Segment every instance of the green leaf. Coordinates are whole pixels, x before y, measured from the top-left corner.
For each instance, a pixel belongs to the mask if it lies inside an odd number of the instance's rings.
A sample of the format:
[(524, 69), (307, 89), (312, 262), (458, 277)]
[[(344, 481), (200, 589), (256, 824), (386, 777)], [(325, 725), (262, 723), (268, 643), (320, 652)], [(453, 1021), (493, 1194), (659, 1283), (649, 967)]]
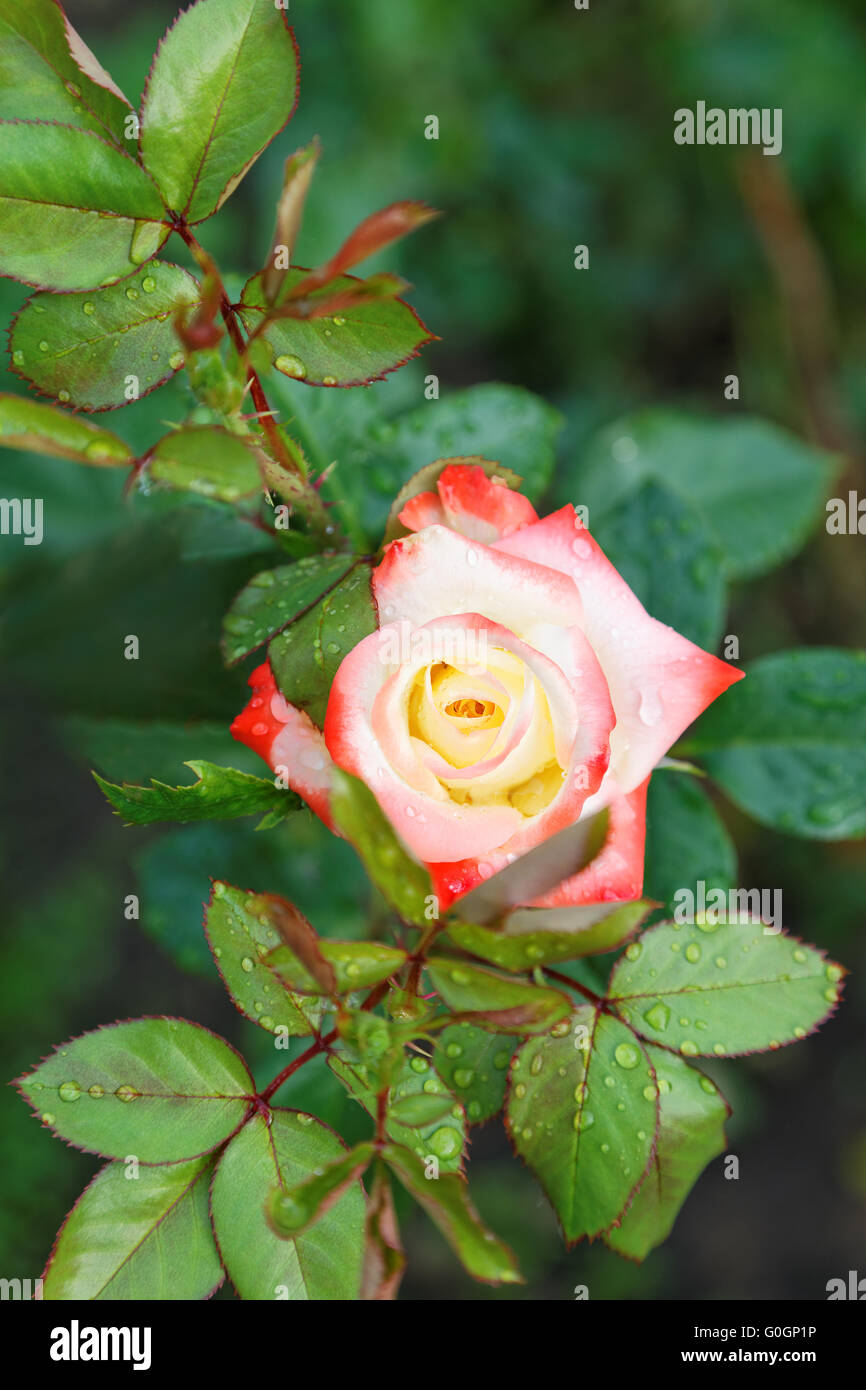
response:
[(684, 887), (695, 889), (698, 882), (703, 881), (708, 891), (719, 888), (726, 892), (737, 881), (737, 856), (734, 844), (705, 790), (693, 777), (657, 772), (651, 780), (648, 794), (644, 892), (662, 906), (655, 919), (672, 916), (677, 892)]
[(184, 363), (171, 318), (174, 309), (198, 300), (199, 288), (193, 277), (177, 265), (151, 262), (144, 269), (122, 283), (84, 293), (64, 295), (38, 294), (31, 297), (13, 322), (10, 337), (13, 366), (18, 373), (40, 391), (83, 409), (99, 411), (121, 407), (166, 383)]
[(451, 1112), (454, 1106), (454, 1096), (444, 1093), (437, 1094), (420, 1093), (397, 1100), (389, 1107), (389, 1114), (396, 1123), (412, 1128), (428, 1125), (442, 1119)]
[(613, 968), (607, 994), (620, 1016), (645, 1038), (688, 1056), (737, 1055), (796, 1041), (818, 1026), (837, 1004), (844, 969), (827, 961), (819, 951), (753, 920), (715, 921), (710, 911), (698, 924), (661, 923), (647, 930)]
[(589, 528), (594, 534), (605, 518), (649, 480), (658, 481), (701, 515), (710, 534), (724, 554), (728, 576), (747, 579), (769, 571), (798, 550), (824, 510), (827, 488), (835, 472), (834, 460), (772, 424), (754, 418), (721, 419), (652, 409), (622, 419), (604, 429), (591, 443), (575, 478), (568, 478), (569, 498), (589, 507)]
[(704, 1168), (725, 1146), (724, 1125), (729, 1112), (725, 1102), (712, 1080), (676, 1056), (657, 1047), (649, 1047), (647, 1051), (656, 1073), (656, 1082), (659, 1092), (660, 1122), (656, 1150), (648, 1173), (621, 1223), (606, 1232), (604, 1240), (612, 1249), (633, 1259), (643, 1260), (650, 1251), (667, 1238), (682, 1205)]
[[(372, 987), (393, 975), (407, 961), (407, 953), (400, 949), (370, 941), (337, 941), (321, 939), (318, 944), (322, 956), (333, 968), (336, 980), (336, 992), (345, 993)], [(265, 963), (289, 989), (315, 994), (330, 992), (321, 988), (293, 951), (281, 944), (267, 954)]]
[(214, 882), (211, 896), (205, 911), (205, 932), (220, 975), (236, 1007), (251, 1021), (268, 1032), (300, 1036), (311, 1034), (319, 1019), (319, 1011), (307, 1001), (293, 997), (274, 978), (262, 959), (280, 943), (279, 934), (270, 917), (270, 900), (266, 895), (250, 894), (219, 880)]
[(776, 829), (810, 838), (832, 840), (866, 836), (866, 652), (812, 648), (768, 656), (748, 666), (748, 677), (705, 714), (692, 733), (678, 747), (685, 755), (698, 757), (709, 773), (747, 814)]
[(189, 786), (172, 787), (154, 779), (150, 787), (124, 783), (120, 785), (112, 784), (94, 773), (95, 779), (111, 804), (127, 824), (146, 825), (157, 821), (188, 822), (215, 819), (231, 819), (241, 816), (264, 813), (265, 818), (259, 828), (268, 828), (303, 806), (294, 792), (276, 786), (274, 781), (199, 760), (189, 760), (184, 764), (193, 770), (198, 780)]
[(264, 491), (265, 484), (255, 455), (241, 438), (215, 426), (194, 426), (175, 430), (158, 442), (149, 455), (147, 469), (150, 478), (174, 490), (191, 492), (205, 497), (232, 503)]
[[(348, 387), (378, 380), (419, 354), (420, 347), (433, 337), (409, 305), (397, 298), (387, 296), (344, 303), (336, 312), (308, 318), (279, 317), (272, 320), (259, 334), (270, 350), (276, 371), (310, 385)], [(257, 331), (269, 309), (261, 273), (251, 279), (243, 289), (241, 317), (249, 333)], [(360, 295), (366, 282), (345, 274), (309, 296), (305, 302), (312, 306), (357, 288)], [(284, 302), (292, 287), (302, 281), (308, 272), (294, 267), (285, 276), (277, 307)]]
[(0, 118), (51, 121), (94, 131), (124, 147), (127, 118), (132, 109), (69, 24), (56, 0), (0, 0)]
[(349, 1301), (358, 1298), (364, 1239), (364, 1203), (360, 1183), (349, 1188), (318, 1223), (295, 1240), (279, 1239), (268, 1225), (265, 1208), (275, 1185), (289, 1190), (311, 1177), (316, 1169), (344, 1156), (345, 1148), (337, 1136), (311, 1115), (277, 1108), (271, 1111), (269, 1126), (260, 1114), (251, 1119), (228, 1145), (219, 1162), (212, 1186), (212, 1213), (217, 1241), (229, 1278), (242, 1299), (267, 1300), (271, 1299)]
[[(524, 972), (537, 966), (592, 955), (617, 948), (635, 932), (650, 910), (651, 903), (639, 900), (632, 903), (604, 905), (596, 904), (570, 909), (517, 909), (506, 918), (503, 930), (494, 930), (480, 925), (457, 922), (448, 926), (447, 935), (462, 949), (509, 971)], [(552, 917), (557, 921), (557, 930), (541, 930)]]
[(45, 404), (0, 392), (0, 446), (52, 455), (95, 466), (117, 466), (131, 463), (132, 455), (128, 445), (116, 435), (74, 415)]
[(140, 263), (156, 253), (169, 233), (158, 194), (146, 173), (131, 157), (92, 133), (52, 123), (0, 121), (0, 274), (43, 288), (68, 291), (91, 289), (135, 272)]
[(352, 567), (346, 577), (330, 590), (322, 601), (293, 623), (270, 643), (268, 657), (279, 689), (289, 703), (306, 711), (318, 726), (322, 728), (334, 676), (345, 655), (364, 638), (377, 629), (376, 612), (371, 593), (369, 565), (359, 564)]
[[(411, 1057), (406, 1058), (390, 1089), (389, 1103), (391, 1110), (386, 1123), (386, 1134), (396, 1143), (405, 1146), (422, 1158), (436, 1158), (440, 1172), (460, 1173), (466, 1141), (466, 1127), (463, 1107), (432, 1068), (429, 1059), (415, 1052)], [(335, 1054), (329, 1058), (328, 1066), (374, 1119), (377, 1112), (377, 1097), (370, 1068)], [(436, 1120), (406, 1124), (393, 1114), (393, 1107), (422, 1095), (451, 1100), (452, 1106), (446, 1121)]]
[(512, 1284), (522, 1282), (513, 1252), (484, 1227), (470, 1200), (466, 1182), (456, 1174), (447, 1174), (434, 1179), (427, 1179), (424, 1162), (409, 1150), (399, 1145), (386, 1145), (381, 1155), (407, 1191), (424, 1210), (443, 1235), (468, 1272), (476, 1279), (490, 1284)]
[(426, 870), (412, 859), (400, 843), (372, 793), (362, 782), (336, 768), (333, 786), (331, 808), (335, 826), (355, 847), (371, 879), (404, 922), (422, 926), (429, 922), (427, 911), (432, 892), (429, 876)]
[(530, 1039), (513, 1059), (506, 1125), (516, 1152), (534, 1170), (558, 1216), (568, 1243), (600, 1234), (620, 1216), (650, 1164), (657, 1124), (657, 1093), (655, 1078), (647, 1053), (624, 1023), (586, 1004), (575, 1011), (570, 1022), (560, 1024), (552, 1035)]
[(223, 1273), (211, 1226), (208, 1204), (208, 1190), (214, 1164), (211, 1157), (184, 1163), (140, 1168), (131, 1182), (127, 1163), (113, 1162), (102, 1169), (85, 1190), (65, 1220), (45, 1273), (42, 1297), (46, 1300), (105, 1300), (139, 1301), (204, 1300), (222, 1283)]
[(469, 1123), (481, 1123), (500, 1112), (504, 1101), (508, 1070), (515, 1046), (511, 1041), (464, 1022), (444, 1029), (439, 1035), (434, 1052), (434, 1066), (451, 1090), (457, 1093), (465, 1106)]
[(166, 206), (193, 223), (210, 217), (233, 192), (254, 161), (291, 118), (297, 95), (297, 56), (285, 11), (268, 0), (200, 0), (178, 18), (160, 43), (149, 77), (141, 108), (141, 151), (143, 163), (161, 190)]
[(224, 619), (221, 647), (226, 664), (234, 665), (305, 614), (322, 600), (348, 573), (356, 563), (352, 556), (316, 554), (304, 557), (294, 563), (262, 571), (254, 576), (236, 597)]
[(557, 990), (516, 981), (458, 959), (437, 957), (426, 960), (426, 969), (433, 986), (449, 1008), (461, 1013), (467, 1012), (477, 1016), (467, 1020), (495, 1032), (526, 1034), (547, 1030), (571, 1011), (571, 999)]
[(724, 553), (693, 505), (654, 480), (649, 480), (603, 515), (591, 529), (594, 537), (606, 555), (653, 617), (672, 627), (693, 642), (707, 649), (714, 648), (722, 631), (727, 599), (724, 572)]
[(293, 1239), (321, 1219), (325, 1214), (354, 1183), (358, 1182), (375, 1155), (376, 1149), (370, 1141), (356, 1146), (303, 1181), (289, 1189), (276, 1188), (272, 1191), (266, 1204), (266, 1216), (270, 1229), (280, 1239)]
[(159, 1017), (111, 1024), (73, 1039), (15, 1082), (22, 1094), (55, 1133), (80, 1148), (114, 1159), (133, 1154), (143, 1163), (167, 1163), (199, 1156), (222, 1144), (243, 1121), (254, 1098), (254, 1083), (241, 1057), (225, 1041), (200, 1026), (181, 1019)]

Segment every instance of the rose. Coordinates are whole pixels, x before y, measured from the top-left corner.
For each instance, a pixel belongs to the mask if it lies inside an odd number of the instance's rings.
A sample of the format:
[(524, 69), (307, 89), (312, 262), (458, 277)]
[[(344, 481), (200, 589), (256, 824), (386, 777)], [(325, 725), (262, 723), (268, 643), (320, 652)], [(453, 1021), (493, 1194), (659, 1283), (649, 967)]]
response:
[(527, 905), (554, 909), (638, 899), (642, 891), (647, 781), (654, 767), (687, 726), (741, 674), (648, 615), (569, 505), (540, 521), (528, 500), (478, 464), (453, 463), (443, 467), (433, 490), (410, 497), (398, 514), (406, 535), (389, 543), (372, 579), (380, 627), (347, 654), (332, 683), (323, 732), (281, 696), (267, 663), (250, 677), (255, 694), (231, 730), (275, 767), (287, 767), (289, 783), (329, 825), (329, 792), (334, 763), (367, 784), (406, 847), (429, 868), (441, 909), (563, 829), (607, 809), (605, 842), (586, 866)]

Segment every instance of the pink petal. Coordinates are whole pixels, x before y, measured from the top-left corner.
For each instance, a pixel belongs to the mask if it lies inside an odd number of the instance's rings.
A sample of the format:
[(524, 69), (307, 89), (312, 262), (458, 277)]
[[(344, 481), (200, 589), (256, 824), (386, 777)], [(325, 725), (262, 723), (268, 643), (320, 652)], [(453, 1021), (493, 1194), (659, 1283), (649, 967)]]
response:
[(487, 474), (479, 464), (453, 463), (444, 468), (437, 481), (437, 492), (422, 493), (408, 502), (401, 512), (399, 519), (408, 530), (417, 531), (428, 525), (440, 522), (471, 539), (490, 544), (538, 520), (537, 513), (527, 498), (510, 488), (504, 480)]
[(575, 581), (583, 603), (582, 628), (600, 662), (609, 687), (618, 722), (611, 741), (611, 774), (626, 794), (643, 782), (663, 755), (698, 715), (744, 673), (706, 652), (649, 615), (581, 523), (572, 506), (567, 507), (497, 543), (495, 550), (554, 568)]
[(283, 774), (290, 787), (300, 795), (329, 828), (333, 829), (329, 806), (333, 766), (322, 734), (305, 713), (288, 704), (278, 690), (270, 665), (267, 661), (254, 670), (248, 680), (254, 695), (230, 726), (233, 737), (257, 752), (274, 771)]

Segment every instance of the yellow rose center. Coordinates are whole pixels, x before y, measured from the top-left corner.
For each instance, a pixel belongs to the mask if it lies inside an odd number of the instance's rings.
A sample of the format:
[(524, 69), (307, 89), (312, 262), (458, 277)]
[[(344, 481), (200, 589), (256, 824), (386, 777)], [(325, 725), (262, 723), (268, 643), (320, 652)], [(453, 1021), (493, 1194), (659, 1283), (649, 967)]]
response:
[(441, 660), (419, 669), (409, 691), (408, 712), (409, 732), (419, 757), (430, 768), (452, 800), (462, 805), (509, 805), (528, 817), (536, 814), (549, 804), (561, 787), (564, 773), (556, 757), (553, 724), (548, 699), (539, 680), (520, 657), (500, 647), (488, 650), (484, 665), (458, 666)]

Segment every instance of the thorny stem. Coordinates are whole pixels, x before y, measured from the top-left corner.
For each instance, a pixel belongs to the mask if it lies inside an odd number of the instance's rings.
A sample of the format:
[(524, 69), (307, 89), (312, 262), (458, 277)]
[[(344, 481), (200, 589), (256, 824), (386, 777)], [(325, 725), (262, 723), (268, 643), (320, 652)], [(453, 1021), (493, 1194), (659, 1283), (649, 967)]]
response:
[(197, 240), (184, 220), (180, 219), (174, 225), (174, 229), (186, 244), (203, 273), (210, 276), (218, 286), (220, 312), (231, 340), (244, 369), (257, 416), (269, 445), (272, 457), (297, 485), (309, 521), (317, 531), (326, 532), (337, 543), (336, 529), (329, 519), (323, 502), (316, 488), (309, 483), (291, 453), (278, 427), (258, 373), (247, 358), (247, 346), (237, 320), (236, 311), (229, 298), (216, 262)]

